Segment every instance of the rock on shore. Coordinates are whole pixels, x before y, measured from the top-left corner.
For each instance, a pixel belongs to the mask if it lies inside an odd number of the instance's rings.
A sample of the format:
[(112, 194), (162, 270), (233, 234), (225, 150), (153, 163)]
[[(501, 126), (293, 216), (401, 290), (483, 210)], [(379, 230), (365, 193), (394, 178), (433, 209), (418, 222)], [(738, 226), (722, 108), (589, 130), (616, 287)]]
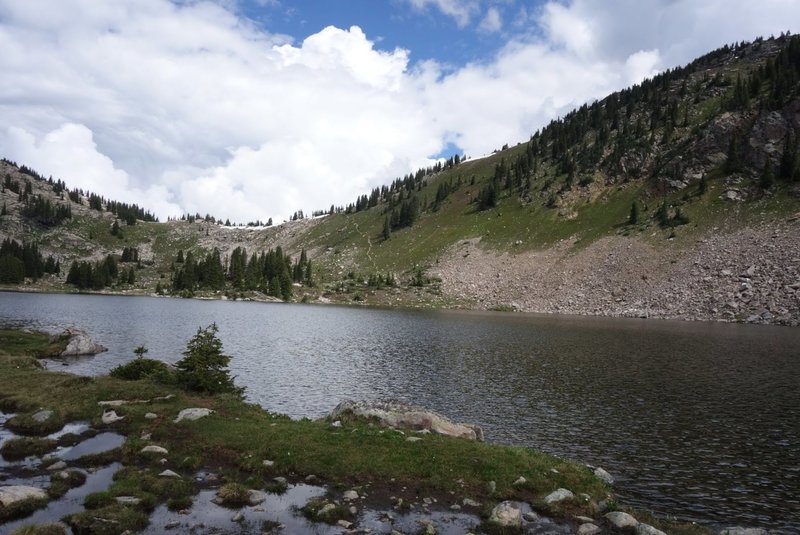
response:
[(340, 403), (331, 413), (329, 417), (333, 421), (348, 417), (353, 417), (377, 420), (383, 425), (400, 429), (408, 429), (418, 431), (427, 431), (448, 436), (472, 439), (483, 440), (483, 431), (478, 425), (455, 423), (441, 415), (418, 406), (398, 401), (353, 401), (347, 400)]
[(92, 355), (107, 351), (108, 348), (96, 343), (86, 332), (75, 328), (69, 328), (64, 331), (63, 336), (68, 336), (69, 340), (67, 346), (59, 355), (63, 357), (71, 356)]

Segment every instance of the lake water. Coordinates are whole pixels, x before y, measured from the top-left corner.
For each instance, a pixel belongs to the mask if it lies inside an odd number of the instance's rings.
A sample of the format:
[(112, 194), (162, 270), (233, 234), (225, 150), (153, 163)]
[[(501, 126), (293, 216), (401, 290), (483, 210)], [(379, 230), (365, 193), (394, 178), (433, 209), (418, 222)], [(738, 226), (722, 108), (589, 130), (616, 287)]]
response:
[[(0, 323), (58, 331), (71, 324), (84, 329), (111, 350), (95, 357), (72, 360), (64, 370), (80, 374), (101, 374), (134, 357), (132, 350), (141, 344), (150, 348), (147, 356), (174, 363), (198, 328), (216, 322), (238, 384), (246, 387), (248, 398), (266, 408), (298, 418), (323, 416), (343, 399), (397, 398), (429, 407), (456, 420), (481, 424), (489, 441), (533, 447), (581, 462), (604, 467), (618, 479), (615, 488), (623, 503), (708, 524), (761, 526), (793, 533), (800, 533), (800, 329), (761, 326), (491, 313), (409, 311), (158, 298), (0, 293)], [(62, 363), (50, 361), (50, 369), (62, 369)]]

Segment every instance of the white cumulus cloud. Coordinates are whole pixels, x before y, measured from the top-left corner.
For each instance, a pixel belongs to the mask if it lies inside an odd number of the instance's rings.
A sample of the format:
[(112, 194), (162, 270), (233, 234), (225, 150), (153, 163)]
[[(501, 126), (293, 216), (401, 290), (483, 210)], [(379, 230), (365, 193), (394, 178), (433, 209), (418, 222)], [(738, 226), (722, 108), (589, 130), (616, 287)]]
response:
[(575, 106), (603, 96), (729, 42), (777, 33), (800, 23), (800, 1), (763, 0), (757, 4), (724, 0), (580, 0), (549, 2), (536, 9), (514, 0), (403, 0), (415, 10), (436, 9), (465, 27), (464, 32), (476, 32), (481, 12), (485, 30), (505, 35), (506, 45), (480, 62), (444, 69), (434, 58), (410, 65), (408, 49), (381, 50), (370, 37), (370, 28), (323, 28), (297, 41), (260, 29), (236, 13), (237, 2), (146, 0), (0, 0), (0, 155), (116, 200), (138, 203), (163, 217), (188, 212), (208, 213), (239, 222), (286, 218), (296, 209), (309, 210), (344, 204), (375, 187), (430, 163), (429, 159), (451, 141), (473, 157), (527, 138), (534, 131)]

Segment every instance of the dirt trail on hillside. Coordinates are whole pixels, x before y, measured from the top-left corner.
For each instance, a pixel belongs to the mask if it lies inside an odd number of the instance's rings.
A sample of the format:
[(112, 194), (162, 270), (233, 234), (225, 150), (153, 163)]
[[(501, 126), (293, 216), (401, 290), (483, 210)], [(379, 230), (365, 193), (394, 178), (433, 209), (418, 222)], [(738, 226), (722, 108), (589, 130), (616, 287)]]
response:
[(671, 239), (657, 248), (641, 238), (617, 236), (603, 238), (582, 249), (567, 240), (545, 250), (501, 254), (482, 248), (478, 239), (462, 241), (451, 247), (430, 272), (442, 278), (442, 289), (446, 295), (468, 302), (478, 309), (510, 309), (533, 312), (732, 321), (797, 325), (800, 321), (800, 217), (726, 233), (718, 229), (691, 243)]

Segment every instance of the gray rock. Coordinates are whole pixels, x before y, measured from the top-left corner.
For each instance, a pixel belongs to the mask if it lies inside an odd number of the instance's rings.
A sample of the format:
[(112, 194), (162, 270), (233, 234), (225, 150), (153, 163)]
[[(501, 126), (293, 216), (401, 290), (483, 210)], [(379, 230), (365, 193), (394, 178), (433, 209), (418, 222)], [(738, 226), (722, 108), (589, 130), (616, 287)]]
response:
[(213, 413), (214, 411), (210, 409), (204, 408), (188, 408), (180, 411), (177, 417), (174, 421), (176, 423), (183, 421), (183, 420), (194, 421), (207, 416)]
[(150, 412), (149, 412), (144, 415), (145, 419), (152, 420), (157, 419), (158, 417), (158, 415), (154, 413)]
[(343, 497), (344, 500), (349, 501), (357, 500), (359, 496), (357, 492), (354, 490), (349, 490), (344, 492)]
[(614, 479), (613, 476), (601, 467), (597, 467), (594, 471), (595, 476), (596, 476), (603, 481), (610, 485), (614, 483)]
[(95, 342), (91, 338), (87, 333), (81, 330), (73, 328), (69, 328), (64, 331), (64, 335), (69, 336), (69, 340), (65, 349), (60, 354), (60, 356), (69, 356), (94, 355), (108, 350), (107, 348)]
[(138, 505), (141, 501), (139, 498), (131, 496), (119, 496), (114, 499), (119, 503), (125, 505)]
[(481, 503), (474, 500), (470, 498), (464, 498), (462, 502), (463, 506), (476, 507), (480, 507)]
[(274, 466), (275, 462), (271, 460), (264, 460), (262, 463), (263, 466), (269, 468)]
[(32, 415), (32, 419), (38, 423), (42, 423), (48, 420), (53, 414), (53, 410), (41, 410)]
[(483, 433), (480, 427), (472, 425), (455, 423), (439, 414), (417, 406), (398, 401), (342, 401), (332, 412), (329, 417), (332, 421), (347, 416), (354, 416), (379, 421), (382, 425), (394, 428), (415, 430), (417, 431), (426, 429), (434, 433), (451, 436), (481, 440), (483, 439)]
[(181, 476), (175, 472), (171, 470), (167, 469), (158, 474), (161, 477), (163, 477), (180, 478)]
[(243, 521), (245, 517), (244, 516), (244, 512), (240, 510), (231, 518), (232, 522), (238, 523)]
[(255, 506), (265, 502), (267, 497), (265, 492), (254, 489), (248, 490), (248, 504), (251, 506)]
[(336, 506), (334, 504), (330, 503), (326, 503), (324, 506), (317, 511), (316, 516), (319, 517), (325, 516), (325, 515), (334, 510), (335, 510)]
[(573, 498), (574, 494), (570, 490), (562, 488), (560, 488), (547, 495), (544, 499), (545, 503), (550, 504), (558, 502), (567, 499)]
[(764, 529), (760, 528), (733, 527), (732, 527), (724, 529), (720, 532), (720, 535), (768, 535), (768, 531)]
[(347, 521), (343, 519), (341, 519), (337, 521), (337, 526), (347, 530), (352, 526), (352, 523)]
[(654, 527), (644, 523), (640, 523), (640, 524), (636, 526), (636, 535), (666, 535), (666, 533), (662, 531), (657, 529)]
[(19, 486), (6, 486), (0, 487), (0, 506), (7, 507), (12, 504), (21, 501), (32, 498), (46, 498), (46, 494), (44, 490), (35, 487), (18, 485)]
[(532, 511), (530, 511), (523, 514), (523, 519), (528, 522), (538, 522), (542, 519), (541, 518), (538, 514)]
[(577, 533), (579, 535), (595, 535), (601, 532), (601, 528), (593, 523), (584, 523), (579, 526)]
[(490, 522), (503, 526), (520, 528), (522, 524), (521, 510), (509, 501), (504, 501), (497, 505), (492, 511), (490, 517)]
[(511, 484), (515, 486), (524, 484), (528, 481), (522, 476), (521, 476)]
[(67, 466), (66, 462), (62, 461), (59, 461), (45, 468), (49, 471), (57, 471), (65, 469)]
[(164, 454), (168, 454), (168, 450), (160, 446), (154, 445), (149, 445), (144, 447), (141, 451), (141, 453), (151, 453)]
[(181, 522), (175, 521), (166, 524), (164, 527), (165, 530), (171, 530), (179, 527)]
[(341, 428), (342, 426), (342, 425), (341, 421), (338, 420), (331, 422), (331, 426), (335, 428)]
[(424, 440), (420, 437), (408, 437), (404, 440), (406, 440), (406, 442), (418, 442)]
[(634, 517), (627, 513), (618, 511), (613, 512), (610, 512), (604, 515), (607, 520), (614, 526), (619, 529), (630, 528), (634, 528), (640, 524)]

